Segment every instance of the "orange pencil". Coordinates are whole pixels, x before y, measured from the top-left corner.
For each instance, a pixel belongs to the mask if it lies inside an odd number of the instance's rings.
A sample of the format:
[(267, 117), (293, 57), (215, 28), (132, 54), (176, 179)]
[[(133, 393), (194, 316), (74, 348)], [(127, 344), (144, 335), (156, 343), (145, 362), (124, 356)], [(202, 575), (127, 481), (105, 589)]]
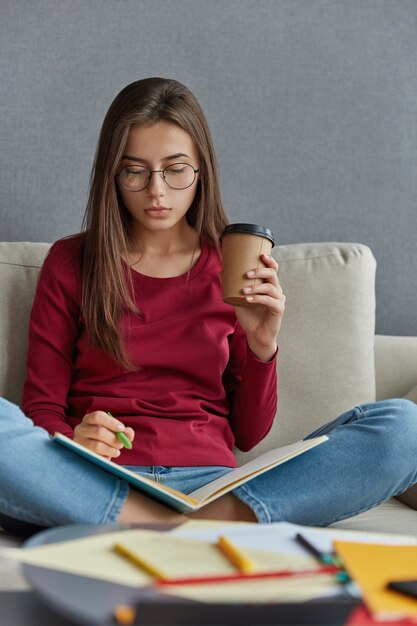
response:
[(224, 536), (219, 536), (216, 546), (232, 565), (242, 574), (250, 574), (256, 570), (256, 563), (249, 557), (245, 553), (241, 548), (235, 545), (228, 539)]

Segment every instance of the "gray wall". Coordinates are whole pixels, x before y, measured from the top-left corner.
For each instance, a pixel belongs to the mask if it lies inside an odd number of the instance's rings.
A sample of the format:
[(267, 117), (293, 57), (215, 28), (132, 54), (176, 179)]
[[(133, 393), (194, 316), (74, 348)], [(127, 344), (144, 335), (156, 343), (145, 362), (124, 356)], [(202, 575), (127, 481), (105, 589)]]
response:
[(369, 244), (377, 259), (377, 332), (417, 336), (417, 0), (13, 0), (0, 0), (0, 178), (0, 240), (51, 241), (79, 230), (86, 199), (88, 179), (101, 122), (114, 95), (130, 81), (153, 75), (172, 77), (187, 84), (203, 104), (214, 138), (221, 167), (223, 196), (231, 220), (263, 222), (273, 228), (280, 243), (316, 241), (353, 241)]

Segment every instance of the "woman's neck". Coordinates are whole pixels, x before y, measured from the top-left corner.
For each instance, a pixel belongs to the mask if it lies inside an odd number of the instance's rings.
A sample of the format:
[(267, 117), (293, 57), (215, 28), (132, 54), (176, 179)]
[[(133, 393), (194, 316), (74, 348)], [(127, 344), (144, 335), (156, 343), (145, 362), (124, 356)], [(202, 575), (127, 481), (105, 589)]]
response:
[(127, 261), (132, 269), (144, 275), (163, 278), (179, 276), (189, 272), (197, 261), (201, 253), (199, 237), (197, 231), (187, 224), (187, 228), (183, 230), (181, 236), (168, 232), (147, 233), (143, 237), (143, 233), (132, 242)]

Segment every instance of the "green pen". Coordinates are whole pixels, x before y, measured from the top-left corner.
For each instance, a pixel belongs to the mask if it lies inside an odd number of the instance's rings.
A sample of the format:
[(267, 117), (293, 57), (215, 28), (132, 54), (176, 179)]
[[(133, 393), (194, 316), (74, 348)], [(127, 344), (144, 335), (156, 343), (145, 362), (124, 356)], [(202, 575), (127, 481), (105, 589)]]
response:
[[(128, 449), (132, 449), (132, 443), (124, 433), (120, 431), (116, 431), (115, 434), (119, 441), (122, 443), (124, 447)], [(110, 412), (106, 412), (109, 416), (114, 417)]]

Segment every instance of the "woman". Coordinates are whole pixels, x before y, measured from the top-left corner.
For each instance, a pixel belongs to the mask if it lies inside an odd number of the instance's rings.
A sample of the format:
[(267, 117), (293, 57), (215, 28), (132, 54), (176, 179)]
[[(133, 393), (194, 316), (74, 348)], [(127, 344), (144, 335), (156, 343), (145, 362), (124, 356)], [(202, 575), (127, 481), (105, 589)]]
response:
[[(1, 513), (36, 524), (50, 525), (74, 522), (155, 521), (179, 520), (183, 517), (133, 491), (125, 483), (104, 473), (52, 443), (46, 433), (62, 432), (99, 454), (187, 493), (229, 471), (236, 465), (232, 447), (249, 450), (268, 433), (276, 411), (276, 340), (286, 306), (273, 257), (262, 256), (261, 268), (248, 268), (248, 274), (263, 281), (245, 293), (248, 306), (235, 308), (221, 302), (219, 238), (227, 220), (221, 203), (216, 159), (208, 126), (199, 104), (187, 88), (173, 80), (151, 78), (128, 85), (112, 103), (103, 124), (96, 155), (83, 233), (60, 241), (53, 246), (42, 268), (31, 317), (23, 412), (3, 400), (0, 415), (8, 429), (8, 447), (3, 459)], [(255, 479), (200, 510), (194, 517), (267, 522), (283, 520), (322, 526), (368, 509), (417, 482), (417, 406), (401, 399), (357, 407), (311, 435), (327, 433), (330, 440), (298, 458)], [(121, 430), (132, 443), (132, 450), (125, 450), (115, 433)], [(22, 459), (13, 480), (9, 472), (19, 451)]]

